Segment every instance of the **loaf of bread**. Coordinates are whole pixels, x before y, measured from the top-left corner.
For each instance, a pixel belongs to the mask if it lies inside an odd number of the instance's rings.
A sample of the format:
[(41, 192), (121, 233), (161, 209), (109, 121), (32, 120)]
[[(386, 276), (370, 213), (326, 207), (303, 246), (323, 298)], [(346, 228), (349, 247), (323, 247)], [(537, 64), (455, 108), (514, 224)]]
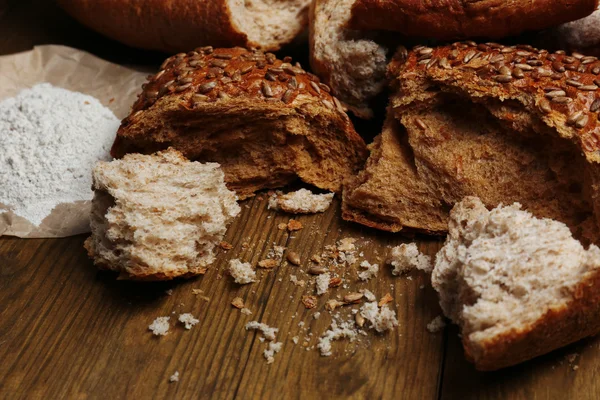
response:
[(150, 153), (173, 146), (191, 160), (219, 162), (224, 171), (227, 184), (243, 199), (260, 189), (282, 187), (298, 178), (321, 189), (339, 192), (344, 179), (355, 174), (362, 167), (367, 156), (366, 147), (337, 99), (331, 96), (329, 87), (319, 82), (317, 77), (304, 71), (298, 64), (292, 66), (291, 59), (278, 60), (273, 54), (248, 51), (242, 48), (214, 49), (208, 47), (169, 58), (156, 75), (150, 77), (133, 108), (130, 116), (123, 121), (112, 149), (113, 156), (119, 158), (128, 153)]
[(443, 232), (448, 210), (466, 195), (478, 196), (488, 207), (519, 202), (536, 216), (553, 218), (566, 223), (581, 238), (597, 241), (597, 217), (600, 212), (598, 194), (600, 150), (600, 94), (600, 62), (595, 57), (569, 56), (562, 53), (552, 54), (526, 46), (506, 47), (495, 43), (481, 44), (466, 42), (435, 48), (417, 47), (409, 53), (399, 51), (389, 69), (393, 92), (389, 112), (400, 125), (388, 122), (387, 131), (374, 143), (366, 169), (349, 185), (344, 196), (344, 218), (395, 232), (405, 228), (433, 232)]
[(355, 0), (351, 12), (348, 28), (363, 30), (387, 30), (397, 32), (406, 36), (433, 39), (449, 40), (454, 39), (481, 38), (497, 39), (517, 35), (525, 31), (544, 29), (582, 18), (592, 13), (598, 5), (597, 0), (540, 0), (536, 1), (502, 0), (445, 0), (429, 1), (407, 0)]
[(357, 116), (363, 118), (371, 118), (372, 112), (369, 103), (374, 97), (382, 91), (385, 85), (385, 74), (387, 62), (387, 49), (373, 40), (373, 35), (346, 29), (347, 24), (351, 16), (351, 7), (356, 0), (316, 0), (311, 4), (310, 17), (310, 60), (313, 71), (331, 87), (334, 94)]
[(432, 277), (432, 285), (438, 293), (443, 311), (460, 329), (466, 356), (480, 370), (495, 370), (522, 362), (600, 332), (600, 249), (593, 244), (586, 251), (563, 223), (547, 219), (538, 219), (520, 209), (520, 205), (504, 206), (488, 211), (479, 198), (467, 197), (451, 210), (449, 224), (449, 235), (444, 246), (437, 255)]
[(564, 49), (568, 49), (572, 51), (576, 51), (591, 55), (600, 56), (600, 10), (594, 11), (594, 13), (587, 17), (561, 25), (554, 29), (550, 30), (550, 37), (543, 35), (540, 40), (551, 41), (558, 47)]
[(229, 0), (179, 0), (175, 1), (159, 0), (58, 0), (60, 5), (77, 20), (100, 33), (130, 46), (173, 53), (189, 50), (199, 46), (211, 45), (223, 47), (240, 46), (260, 48), (266, 50), (276, 50), (293, 40), (307, 25), (307, 13), (310, 0), (255, 0), (251, 1)]
[(92, 236), (85, 241), (86, 250), (98, 268), (119, 272), (122, 279), (145, 280), (168, 280), (178, 277), (189, 277), (203, 273), (215, 258), (213, 250), (223, 238), (228, 224), (240, 211), (235, 194), (226, 188), (223, 173), (216, 163), (189, 162), (177, 151), (169, 149), (154, 155), (132, 154), (111, 162), (98, 162), (93, 171), (93, 188), (95, 192), (92, 204), (91, 225)]

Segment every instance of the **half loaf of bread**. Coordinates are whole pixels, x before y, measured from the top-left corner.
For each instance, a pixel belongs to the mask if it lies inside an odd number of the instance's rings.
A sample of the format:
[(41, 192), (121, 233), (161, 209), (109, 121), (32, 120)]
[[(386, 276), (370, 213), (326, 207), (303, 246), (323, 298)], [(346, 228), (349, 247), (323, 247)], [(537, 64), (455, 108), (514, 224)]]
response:
[(362, 167), (367, 156), (366, 147), (337, 99), (331, 96), (329, 87), (319, 82), (318, 78), (304, 71), (298, 64), (292, 66), (291, 59), (278, 60), (272, 53), (253, 52), (241, 48), (215, 49), (209, 47), (168, 58), (159, 73), (149, 78), (130, 115), (123, 121), (112, 149), (113, 156), (117, 158), (131, 152), (150, 153), (169, 147), (175, 148), (192, 160), (218, 162), (223, 169), (228, 186), (244, 199), (260, 189), (281, 187), (298, 178), (322, 189), (339, 192), (346, 177), (354, 175)]
[(520, 205), (504, 206), (488, 211), (480, 199), (468, 197), (455, 205), (450, 214), (449, 235), (445, 244), (438, 254), (432, 276), (432, 283), (439, 295), (440, 303), (445, 314), (459, 325), (466, 356), (481, 370), (495, 370), (522, 362), (600, 332), (600, 249), (593, 245), (587, 250), (571, 236), (569, 229), (562, 223), (548, 219), (538, 219), (521, 209)]
[(122, 279), (147, 280), (167, 280), (179, 277), (189, 277), (203, 273), (215, 258), (213, 250), (223, 238), (228, 224), (240, 211), (235, 194), (225, 187), (223, 173), (216, 163), (189, 162), (177, 151), (170, 149), (153, 155), (130, 154), (119, 160), (98, 163), (93, 170), (93, 188), (95, 192), (92, 204), (91, 225), (92, 236), (85, 241), (85, 247), (96, 265), (101, 269), (117, 271)]
[(276, 50), (293, 40), (307, 25), (307, 13), (310, 0), (179, 0), (175, 1), (157, 0), (58, 0), (59, 4), (71, 15), (79, 21), (98, 32), (130, 46), (173, 53), (180, 51), (187, 51), (196, 47), (209, 45), (225, 47), (240, 46), (260, 48), (264, 50)]
[[(344, 196), (344, 217), (396, 232), (405, 228), (443, 233), (448, 210), (465, 196), (476, 195), (488, 206), (519, 202), (536, 216), (553, 218), (566, 223), (578, 236), (596, 240), (596, 217), (600, 212), (598, 195), (600, 150), (600, 93), (600, 61), (593, 57), (573, 57), (560, 53), (552, 54), (526, 46), (507, 47), (493, 43), (479, 44), (468, 42), (435, 48), (417, 47), (409, 53), (399, 52), (389, 68), (393, 89), (390, 112), (399, 125), (388, 122), (388, 132), (375, 142), (366, 170), (350, 185)], [(389, 186), (383, 190), (376, 190), (378, 182)], [(412, 218), (422, 214), (430, 217)]]

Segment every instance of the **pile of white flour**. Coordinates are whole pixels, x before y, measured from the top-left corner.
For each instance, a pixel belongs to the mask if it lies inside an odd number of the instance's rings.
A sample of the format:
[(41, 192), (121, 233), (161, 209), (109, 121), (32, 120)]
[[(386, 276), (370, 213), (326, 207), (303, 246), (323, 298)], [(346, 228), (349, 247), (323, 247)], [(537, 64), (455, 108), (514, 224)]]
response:
[[(110, 159), (109, 152), (120, 122), (111, 111), (93, 97), (44, 84), (40, 84), (30, 89), (24, 90), (15, 97), (0, 102), (0, 202), (18, 215), (38, 226), (57, 204), (92, 199), (91, 180), (91, 170), (96, 161)], [(0, 214), (8, 211), (0, 208)]]

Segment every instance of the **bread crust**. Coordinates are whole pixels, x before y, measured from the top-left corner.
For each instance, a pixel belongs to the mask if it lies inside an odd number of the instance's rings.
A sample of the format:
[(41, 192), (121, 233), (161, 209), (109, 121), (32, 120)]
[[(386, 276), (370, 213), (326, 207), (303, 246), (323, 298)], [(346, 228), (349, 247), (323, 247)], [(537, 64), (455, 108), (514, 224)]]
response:
[(161, 0), (58, 0), (59, 4), (73, 17), (85, 25), (100, 33), (130, 46), (151, 50), (157, 50), (172, 53), (189, 50), (198, 46), (209, 45), (221, 47), (240, 46), (262, 48), (266, 50), (276, 50), (293, 39), (307, 23), (306, 13), (298, 13), (301, 20), (298, 30), (294, 30), (268, 45), (251, 41), (243, 30), (235, 24), (226, 0), (212, 0), (208, 1), (188, 0), (169, 1)]
[(445, 40), (472, 38), (487, 38), (496, 39), (516, 35), (526, 31), (543, 29), (582, 18), (592, 13), (598, 5), (597, 0), (567, 0), (563, 1), (547, 0), (532, 1), (478, 0), (439, 0), (433, 1), (411, 0), (357, 0), (352, 7), (352, 16), (348, 24), (351, 29), (369, 30), (380, 29), (398, 32), (406, 36)]
[(592, 273), (576, 286), (573, 293), (573, 299), (561, 309), (549, 311), (532, 325), (523, 331), (515, 331), (495, 337), (493, 341), (486, 342), (481, 346), (477, 346), (468, 340), (468, 335), (463, 335), (463, 344), (466, 357), (473, 362), (478, 370), (491, 371), (511, 366), (536, 357), (600, 332), (600, 320), (598, 316), (600, 312), (600, 273)]
[(317, 77), (291, 64), (291, 59), (278, 60), (273, 54), (249, 51), (241, 48), (221, 49), (206, 47), (187, 54), (182, 53), (167, 59), (157, 74), (149, 78), (132, 109), (130, 116), (123, 120), (111, 152), (116, 159), (130, 152), (149, 153), (172, 146), (192, 160), (220, 162), (225, 172), (227, 184), (242, 198), (252, 195), (256, 190), (283, 186), (298, 177), (308, 183), (327, 190), (340, 192), (344, 178), (356, 174), (368, 155), (363, 139), (356, 132), (338, 100), (331, 96), (329, 87), (319, 82)]

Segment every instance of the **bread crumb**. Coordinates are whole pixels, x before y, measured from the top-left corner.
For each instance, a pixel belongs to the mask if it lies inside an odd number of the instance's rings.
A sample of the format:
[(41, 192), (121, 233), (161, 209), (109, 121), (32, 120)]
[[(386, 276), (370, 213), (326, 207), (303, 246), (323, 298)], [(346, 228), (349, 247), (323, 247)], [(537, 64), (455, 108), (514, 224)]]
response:
[(288, 222), (287, 227), (288, 231), (292, 232), (293, 231), (297, 231), (302, 229), (303, 227), (302, 223), (294, 219), (292, 219)]
[(170, 376), (169, 381), (169, 382), (173, 383), (174, 382), (178, 382), (179, 380), (179, 372), (177, 371), (175, 371), (173, 375)]
[(320, 312), (317, 312), (313, 314), (313, 318), (316, 320), (318, 320), (319, 319), (321, 314)]
[(180, 322), (184, 324), (185, 329), (189, 330), (195, 325), (199, 323), (200, 321), (194, 317), (191, 313), (183, 313), (185, 314), (180, 314), (178, 319), (179, 321)]
[(376, 297), (370, 290), (366, 289), (361, 289), (359, 292), (363, 294), (367, 300), (371, 302), (376, 301)]
[(386, 293), (380, 300), (378, 304), (379, 308), (380, 307), (393, 301), (393, 298), (390, 293)]
[(278, 328), (273, 328), (263, 323), (259, 323), (258, 321), (249, 321), (245, 326), (245, 330), (257, 330), (261, 332), (266, 339), (270, 341), (274, 341), (276, 337), (276, 333), (278, 332)]
[(203, 293), (204, 293), (204, 291), (200, 289), (194, 289), (196, 288), (192, 289), (192, 293), (195, 295), (199, 295)]
[(248, 262), (244, 263), (238, 259), (230, 260), (230, 264), (229, 271), (231, 275), (234, 279), (234, 282), (240, 284), (246, 284), (251, 283), (256, 281), (256, 273)]
[(378, 332), (384, 332), (398, 326), (398, 321), (396, 318), (396, 313), (389, 309), (387, 305), (379, 308), (376, 302), (367, 302), (361, 306), (360, 313), (365, 319), (371, 323), (370, 328), (374, 329)]
[(290, 280), (293, 284), (297, 286), (304, 287), (306, 283), (304, 280), (298, 280), (297, 276), (295, 275), (290, 275)]
[(334, 194), (335, 193), (321, 194), (315, 194), (306, 189), (300, 189), (300, 190), (284, 194), (281, 192), (277, 192), (269, 198), (268, 209), (281, 210), (289, 213), (300, 214), (306, 214), (323, 212), (327, 210), (331, 204)]
[(240, 312), (245, 315), (252, 315), (252, 311), (249, 309), (245, 307), (241, 309)]
[(267, 269), (271, 269), (276, 267), (279, 265), (279, 261), (272, 259), (265, 259), (258, 262), (258, 267), (264, 268)]
[(171, 289), (167, 289), (169, 290), (165, 290), (165, 294), (169, 296), (172, 296), (173, 292), (173, 290)]
[(356, 242), (356, 238), (344, 238), (339, 241), (338, 240), (337, 250), (342, 252), (355, 251), (356, 247), (354, 243)]
[(318, 302), (317, 303), (317, 298), (314, 296), (309, 295), (306, 295), (302, 296), (302, 302), (304, 305), (306, 309), (311, 309), (316, 307)]
[(281, 230), (286, 230), (287, 228), (287, 224), (285, 223), (282, 223), (278, 224), (278, 229)]
[(224, 250), (229, 250), (233, 248), (233, 245), (225, 241), (221, 241), (219, 244), (220, 248), (222, 248)]
[(377, 276), (379, 269), (379, 268), (378, 264), (370, 264), (368, 261), (364, 260), (360, 265), (360, 267), (365, 269), (365, 271), (360, 272), (358, 275), (360, 280), (365, 281)]
[(442, 316), (440, 315), (435, 318), (429, 323), (427, 325), (427, 330), (431, 333), (436, 333), (443, 330), (445, 328), (446, 324)]
[(323, 273), (325, 274), (318, 275), (316, 279), (316, 291), (317, 295), (322, 295), (328, 292), (329, 284), (331, 277), (330, 273)]
[(154, 320), (149, 326), (149, 330), (151, 330), (154, 335), (159, 336), (164, 336), (168, 334), (169, 328), (170, 327), (169, 322), (170, 317), (159, 317)]
[(294, 336), (292, 339), (292, 340), (294, 344), (298, 344), (299, 340), (299, 337), (298, 336)]
[(327, 357), (332, 355), (332, 341), (338, 340), (342, 338), (349, 338), (351, 342), (355, 340), (357, 336), (357, 333), (353, 326), (353, 323), (344, 321), (339, 324), (335, 321), (332, 321), (330, 329), (326, 331), (324, 335), (320, 337), (317, 346), (320, 352), (321, 356)]
[(241, 297), (237, 297), (233, 299), (231, 303), (233, 307), (240, 309), (244, 308), (244, 302), (242, 298)]
[(432, 271), (433, 267), (430, 257), (420, 253), (415, 243), (408, 244), (402, 244), (393, 248), (392, 249), (388, 263), (394, 267), (392, 274), (396, 276), (414, 269), (417, 269), (429, 273)]
[(282, 342), (270, 342), (267, 349), (264, 350), (263, 354), (266, 360), (267, 360), (267, 364), (272, 364), (274, 361), (274, 355), (279, 352), (280, 352), (283, 344)]

